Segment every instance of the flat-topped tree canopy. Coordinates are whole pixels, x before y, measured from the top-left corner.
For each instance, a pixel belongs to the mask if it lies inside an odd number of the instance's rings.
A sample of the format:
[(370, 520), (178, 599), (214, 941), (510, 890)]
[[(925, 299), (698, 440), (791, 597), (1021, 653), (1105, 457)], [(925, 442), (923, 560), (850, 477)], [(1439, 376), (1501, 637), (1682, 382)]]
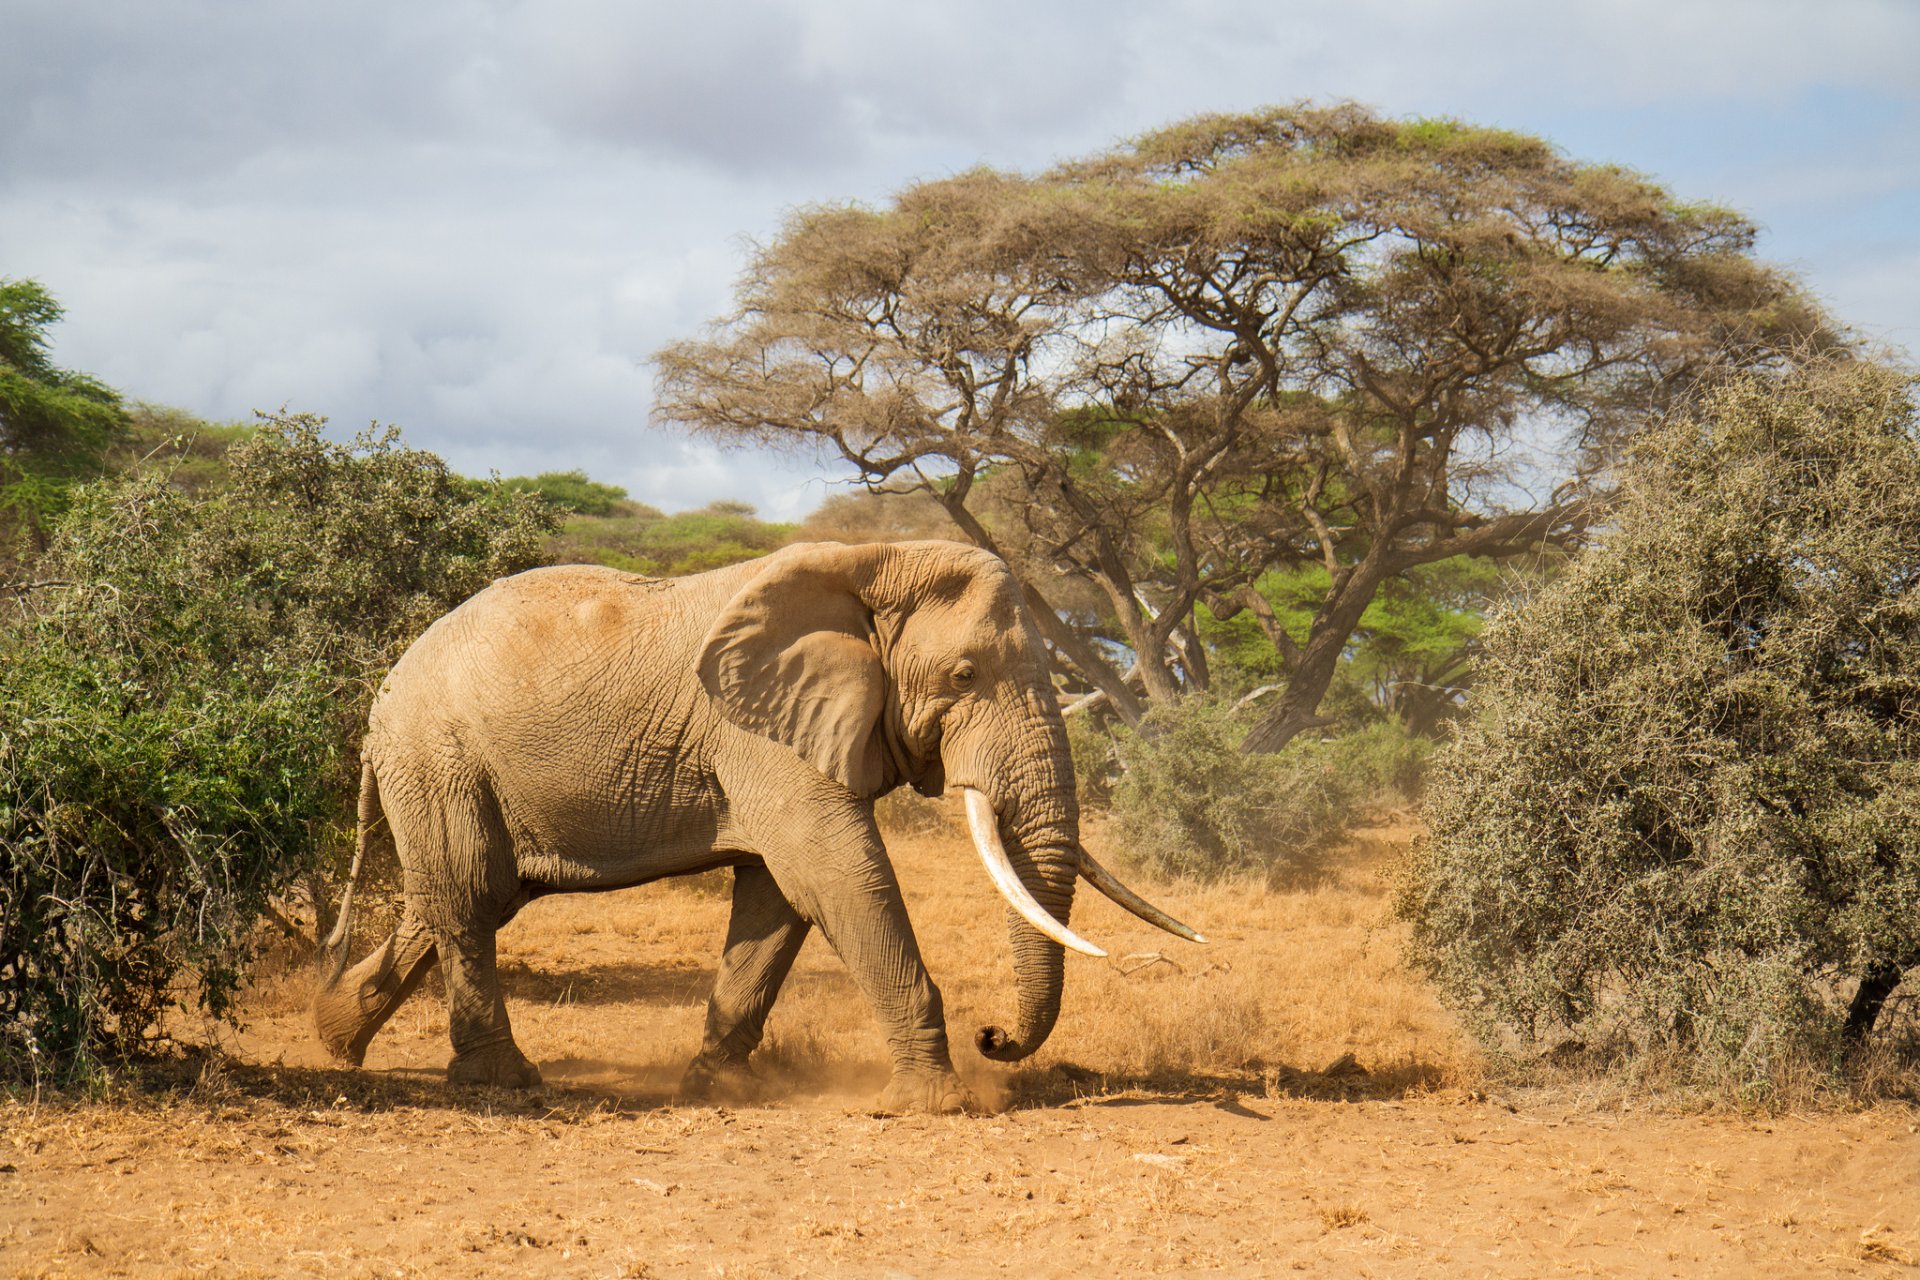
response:
[[(1253, 612), (1279, 655), (1287, 686), (1247, 745), (1274, 750), (1311, 723), (1349, 635), (1382, 582), (1411, 568), (1462, 554), (1502, 558), (1579, 534), (1618, 447), (1644, 420), (1707, 378), (1847, 341), (1791, 279), (1753, 258), (1753, 224), (1721, 207), (1683, 203), (1637, 173), (1570, 160), (1542, 139), (1443, 120), (1392, 120), (1354, 104), (1296, 105), (1241, 115), (1204, 115), (1035, 176), (981, 169), (908, 187), (889, 205), (804, 208), (755, 253), (738, 289), (738, 308), (702, 337), (660, 351), (658, 418), (728, 441), (824, 443), (870, 484), (931, 492), (967, 536), (1013, 561), (1057, 654), (1131, 722), (1149, 701), (1209, 682), (1193, 614)], [(1282, 627), (1257, 585), (1270, 568), (1324, 565), (1329, 583), (1304, 640)], [(1138, 662), (1125, 672), (1101, 639), (1123, 645)]]

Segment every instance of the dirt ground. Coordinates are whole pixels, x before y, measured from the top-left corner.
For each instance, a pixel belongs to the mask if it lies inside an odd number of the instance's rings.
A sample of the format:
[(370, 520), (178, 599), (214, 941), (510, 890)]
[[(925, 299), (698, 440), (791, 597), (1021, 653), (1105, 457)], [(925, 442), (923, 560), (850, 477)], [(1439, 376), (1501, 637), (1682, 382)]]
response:
[[(836, 958), (810, 940), (769, 1031), (764, 1105), (678, 1106), (673, 1083), (696, 1043), (728, 904), (709, 882), (536, 902), (501, 937), (516, 1033), (549, 1082), (528, 1094), (445, 1086), (445, 1020), (434, 991), (423, 990), (380, 1037), (361, 1072), (327, 1064), (304, 1027), (302, 974), (255, 992), (249, 1029), (133, 1095), (92, 1102), (0, 1102), (0, 1275), (656, 1276), (1577, 1275), (1634, 1276), (1898, 1275), (1920, 1267), (1920, 1108), (1772, 1115), (1688, 1114), (1611, 1094), (1489, 1088), (1471, 1048), (1400, 960), (1381, 871), (1407, 833), (1383, 830), (1289, 889), (1155, 887), (1152, 896), (1216, 937), (1206, 949), (1174, 942), (1084, 894), (1074, 926), (1114, 950), (1113, 962), (1070, 960), (1067, 1011), (1046, 1050), (1018, 1069), (961, 1061), (988, 1116), (891, 1118), (870, 1110), (886, 1073), (879, 1039)], [(955, 1043), (1011, 1010), (1010, 965), (997, 901), (959, 835), (934, 829), (891, 840), (930, 967), (946, 993)]]

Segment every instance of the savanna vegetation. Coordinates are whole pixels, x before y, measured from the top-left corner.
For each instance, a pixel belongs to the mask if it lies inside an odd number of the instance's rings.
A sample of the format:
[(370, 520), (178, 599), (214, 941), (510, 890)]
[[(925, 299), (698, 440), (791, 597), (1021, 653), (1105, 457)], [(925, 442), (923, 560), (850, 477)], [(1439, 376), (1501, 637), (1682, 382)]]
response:
[(1389, 583), (1462, 557), (1521, 562), (1573, 542), (1592, 519), (1617, 445), (1704, 380), (1840, 340), (1794, 282), (1754, 258), (1752, 223), (1722, 208), (1683, 201), (1633, 172), (1572, 161), (1538, 138), (1440, 120), (1393, 120), (1349, 104), (1196, 118), (1034, 176), (983, 169), (910, 187), (883, 208), (833, 204), (799, 211), (751, 260), (731, 313), (706, 336), (661, 351), (658, 417), (718, 439), (821, 447), (872, 486), (928, 495), (964, 536), (1012, 563), (1063, 666), (1129, 727), (1182, 696), (1233, 686), (1204, 637), (1215, 624), (1245, 619), (1271, 649), (1270, 691), (1239, 745), (1268, 752), (1331, 720), (1320, 713), (1365, 614)]
[(7, 562), (15, 548), (44, 549), (49, 524), (64, 510), (74, 481), (99, 469), (108, 449), (121, 434), (127, 418), (118, 393), (88, 375), (58, 368), (49, 358), (47, 330), (65, 314), (56, 299), (37, 281), (0, 278), (0, 565)]
[[(1419, 803), (1431, 830), (1406, 861), (1397, 900), (1412, 957), (1497, 1063), (1653, 1074), (1764, 1101), (1799, 1077), (1911, 1090), (1916, 1032), (1898, 983), (1920, 960), (1920, 487), (1911, 382), (1863, 354), (1791, 279), (1757, 259), (1746, 219), (1503, 130), (1306, 106), (1189, 121), (1035, 176), (982, 170), (913, 186), (885, 206), (802, 209), (751, 261), (732, 316), (659, 354), (661, 420), (728, 442), (821, 445), (862, 484), (791, 524), (729, 500), (670, 515), (578, 470), (476, 482), (385, 433), (338, 443), (301, 415), (223, 427), (137, 403), (46, 358), (58, 304), (33, 281), (0, 284), (0, 536), (6, 539), (0, 682), (0, 1068), (15, 1078), (64, 1077), (149, 1046), (172, 1005), (228, 1013), (267, 928), (323, 932), (350, 831), (356, 739), (379, 674), (430, 619), (495, 576), (543, 562), (595, 562), (650, 576), (701, 572), (807, 539), (955, 538), (995, 550), (1013, 566), (1056, 659), (1082, 799), (1119, 858), (1210, 895), (1311, 892), (1358, 821)], [(939, 826), (912, 800), (882, 807), (894, 826)]]
[(1525, 1057), (1549, 1049), (1563, 1059), (1654, 1067), (1754, 1096), (1837, 1070), (1869, 1034), (1902, 974), (1920, 964), (1920, 439), (1911, 377), (1869, 362), (1839, 362), (1729, 383), (1638, 439), (1603, 538), (1551, 583), (1501, 614), (1483, 637), (1472, 712), (1438, 757), (1425, 810), (1432, 832), (1409, 864), (1401, 909), (1414, 925), (1414, 954), (1494, 1049)]
[(382, 671), (428, 622), (493, 578), (534, 564), (553, 517), (538, 500), (456, 477), (435, 456), (406, 448), (391, 431), (335, 444), (312, 417), (274, 418), (218, 456), (218, 478), (181, 486), (164, 467), (72, 488), (27, 581), (10, 584), (18, 610), (0, 636), (0, 1065), (10, 1076), (59, 1079), (143, 1049), (176, 1003), (226, 1015), (277, 906), (298, 891), (324, 923), (335, 862), (350, 843), (358, 734)]

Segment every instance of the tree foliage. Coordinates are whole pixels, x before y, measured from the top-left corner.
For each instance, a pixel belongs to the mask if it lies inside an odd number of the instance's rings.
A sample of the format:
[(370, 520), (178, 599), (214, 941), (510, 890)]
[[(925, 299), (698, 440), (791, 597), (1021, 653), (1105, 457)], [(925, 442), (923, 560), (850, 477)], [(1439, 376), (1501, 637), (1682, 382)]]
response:
[[(1197, 118), (1034, 177), (983, 170), (912, 186), (884, 209), (843, 206), (804, 209), (749, 264), (734, 312), (709, 337), (660, 352), (660, 417), (722, 438), (824, 444), (871, 484), (918, 488), (937, 498), (967, 537), (1013, 561), (1055, 650), (1131, 724), (1151, 701), (1210, 683), (1195, 608), (1225, 620), (1247, 611), (1278, 654), (1286, 684), (1248, 741), (1272, 750), (1309, 724), (1359, 620), (1386, 581), (1451, 557), (1512, 555), (1576, 533), (1590, 517), (1591, 482), (1645, 414), (1719, 369), (1774, 360), (1787, 345), (1834, 342), (1815, 308), (1787, 281), (1751, 258), (1752, 225), (1725, 210), (1681, 203), (1637, 174), (1569, 160), (1539, 139), (1440, 120), (1394, 121), (1348, 104)], [(1273, 569), (1325, 571), (1304, 637), (1275, 616), (1258, 585)]]
[(649, 576), (676, 576), (705, 571), (765, 555), (790, 541), (795, 525), (760, 520), (751, 504), (723, 499), (700, 509), (668, 515), (644, 504), (621, 502), (606, 516), (576, 516), (568, 521), (546, 551), (550, 563), (597, 563)]
[[(1522, 563), (1504, 570), (1490, 559), (1463, 556), (1417, 567), (1384, 582), (1355, 627), (1329, 690), (1351, 689), (1416, 736), (1433, 736), (1441, 723), (1457, 714), (1472, 677), (1471, 653), (1487, 610), (1521, 579)], [(1252, 610), (1236, 610), (1224, 620), (1202, 605), (1196, 612), (1196, 632), (1216, 662), (1257, 687), (1246, 696), (1257, 699), (1284, 690), (1285, 664), (1268, 636), (1277, 627), (1302, 644), (1310, 634), (1315, 615), (1331, 584), (1323, 566), (1271, 570), (1254, 584), (1264, 615), (1257, 620)], [(1337, 722), (1337, 712), (1321, 718)]]
[(923, 491), (861, 490), (832, 494), (801, 522), (794, 536), (799, 540), (859, 543), (939, 539), (962, 541), (966, 540), (937, 501)]
[(125, 415), (117, 392), (90, 376), (56, 367), (49, 356), (47, 330), (63, 317), (63, 309), (45, 288), (33, 280), (0, 279), (0, 518), (26, 532), (34, 543), (43, 542), (46, 523), (64, 508), (71, 483), (97, 470), (108, 448), (125, 426)]
[(358, 738), (377, 677), (425, 624), (497, 576), (533, 565), (552, 517), (542, 502), (454, 476), (435, 456), (405, 448), (390, 430), (341, 446), (323, 438), (317, 418), (276, 419), (226, 453), (223, 481), (196, 495), (153, 473), (85, 487), (61, 523), (23, 617), (0, 634), (0, 1071), (15, 1075), (58, 1073), (143, 1047), (170, 1001), (182, 998), (217, 1015), (228, 1012), (267, 902), (297, 876), (338, 856), (351, 825)]
[(1920, 963), (1920, 444), (1909, 380), (1882, 367), (1824, 363), (1789, 377), (1743, 379), (1652, 433), (1637, 447), (1607, 539), (1536, 596), (1489, 625), (1471, 719), (1437, 762), (1427, 790), (1431, 837), (1413, 861), (1403, 902), (1421, 961), (1494, 1044), (1530, 1046), (1571, 1038), (1595, 1052), (1655, 1052), (1692, 1073), (1764, 1089), (1792, 1064), (1829, 1052), (1846, 1029), (1861, 1035), (1902, 970)]
[(614, 514), (627, 498), (627, 492), (623, 487), (592, 481), (583, 470), (576, 469), (565, 472), (548, 472), (532, 477), (511, 477), (501, 483), (507, 491), (535, 493), (561, 510), (578, 515), (605, 517)]

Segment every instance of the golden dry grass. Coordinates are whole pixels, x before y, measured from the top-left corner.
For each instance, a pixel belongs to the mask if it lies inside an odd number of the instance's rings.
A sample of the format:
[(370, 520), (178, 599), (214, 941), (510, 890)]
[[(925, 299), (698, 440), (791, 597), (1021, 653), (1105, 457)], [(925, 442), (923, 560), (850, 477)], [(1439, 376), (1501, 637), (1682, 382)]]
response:
[[(1075, 904), (1074, 926), (1110, 950), (1106, 961), (1070, 956), (1064, 1011), (1050, 1041), (1034, 1058), (1012, 1070), (983, 1062), (967, 1046), (974, 1026), (1011, 1021), (1014, 992), (1003, 908), (959, 829), (922, 823), (888, 841), (929, 968), (944, 993), (957, 1064), (985, 1103), (1057, 1101), (1092, 1090), (1205, 1090), (1254, 1082), (1267, 1091), (1365, 1097), (1478, 1082), (1476, 1053), (1422, 982), (1400, 962), (1400, 926), (1389, 919), (1386, 863), (1406, 834), (1393, 828), (1371, 831), (1328, 859), (1310, 885), (1278, 893), (1255, 881), (1206, 887), (1142, 882), (1157, 902), (1211, 936), (1201, 947), (1158, 932), (1084, 888)], [(517, 1037), (552, 1080), (643, 1093), (669, 1091), (696, 1047), (729, 906), (722, 884), (669, 882), (619, 894), (542, 898), (501, 934), (501, 956)], [(817, 935), (809, 940), (770, 1021), (761, 1067), (786, 1092), (858, 1094), (884, 1085), (887, 1057), (876, 1024), (842, 965)], [(368, 1065), (429, 1069), (444, 1060), (444, 1014), (424, 991), (377, 1041)], [(1086, 836), (1096, 856), (1115, 862), (1097, 825)], [(298, 984), (281, 995), (282, 1012), (299, 998)]]
[(924, 827), (890, 840), (930, 967), (945, 991), (960, 1064), (982, 1098), (1011, 1108), (991, 1117), (876, 1117), (869, 1107), (887, 1072), (879, 1034), (836, 957), (810, 942), (774, 1016), (768, 1050), (776, 1097), (761, 1107), (681, 1106), (672, 1089), (695, 1044), (729, 906), (712, 881), (535, 902), (501, 937), (515, 1030), (550, 1082), (532, 1093), (447, 1087), (444, 1012), (430, 987), (399, 1013), (359, 1072), (326, 1064), (304, 1023), (305, 973), (262, 985), (249, 1032), (137, 1093), (102, 1102), (0, 1103), (0, 1276), (446, 1276), (1134, 1275), (1892, 1275), (1920, 1252), (1920, 1113), (1909, 1107), (1754, 1117), (1674, 1114), (1629, 1098), (1486, 1090), (1476, 1054), (1400, 958), (1401, 933), (1388, 917), (1386, 872), (1408, 832), (1377, 829), (1333, 856), (1312, 880), (1288, 887), (1137, 885), (1218, 940), (1201, 949), (1153, 932), (1099, 898), (1082, 896), (1074, 925), (1114, 951), (1112, 964), (1072, 957), (1061, 1025), (1036, 1060), (1011, 1068), (981, 1062), (965, 1044), (974, 1024), (1007, 1019), (1013, 998), (1002, 908), (959, 832)]

